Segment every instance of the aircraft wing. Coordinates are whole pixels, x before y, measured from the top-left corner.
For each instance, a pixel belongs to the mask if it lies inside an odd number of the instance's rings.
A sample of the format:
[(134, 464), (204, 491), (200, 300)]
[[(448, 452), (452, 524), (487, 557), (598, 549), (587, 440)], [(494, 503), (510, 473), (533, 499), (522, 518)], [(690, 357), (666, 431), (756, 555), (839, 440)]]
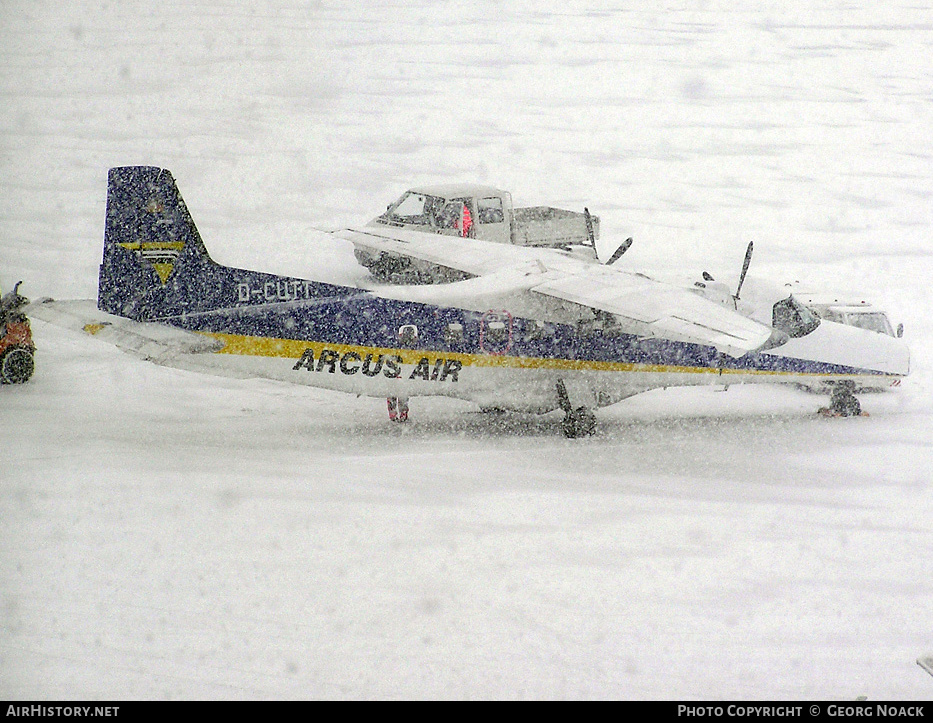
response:
[(528, 268), (527, 288), (532, 292), (584, 307), (614, 314), (627, 332), (648, 338), (662, 338), (714, 347), (721, 352), (736, 357), (761, 348), (771, 337), (772, 329), (685, 289), (611, 266), (585, 261), (554, 249), (516, 246), (386, 227), (366, 227), (338, 232), (338, 236), (372, 251), (383, 251), (454, 269), (475, 276), (488, 276), (513, 269)]
[(596, 264), (582, 264), (572, 269), (566, 268), (552, 279), (531, 288), (532, 292), (556, 298), (582, 306), (613, 314), (625, 331), (650, 338), (661, 338), (715, 347), (719, 351), (733, 357), (738, 357), (762, 347), (771, 337), (772, 329), (686, 290), (643, 276)]
[(223, 347), (223, 342), (214, 338), (155, 322), (138, 322), (99, 311), (94, 300), (79, 300), (57, 301), (47, 299), (34, 301), (25, 309), (29, 316), (65, 328), (84, 332), (111, 343), (134, 356), (154, 363), (177, 366), (177, 360), (185, 355), (214, 352)]
[(460, 271), (473, 276), (481, 276), (501, 270), (510, 265), (529, 261), (528, 253), (542, 250), (466, 238), (387, 227), (367, 227), (343, 229), (335, 232), (336, 236), (350, 241), (356, 246), (375, 252), (385, 252), (415, 259)]

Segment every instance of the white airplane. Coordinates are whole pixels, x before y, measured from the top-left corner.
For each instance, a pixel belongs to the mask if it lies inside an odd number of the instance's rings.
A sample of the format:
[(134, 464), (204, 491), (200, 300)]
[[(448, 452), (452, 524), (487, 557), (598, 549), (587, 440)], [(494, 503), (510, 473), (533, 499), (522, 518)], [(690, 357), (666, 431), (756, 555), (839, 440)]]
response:
[[(168, 170), (134, 166), (109, 170), (106, 225), (97, 301), (43, 301), (29, 307), (35, 317), (82, 330), (135, 355), (163, 365), (245, 377), (263, 377), (388, 399), (391, 419), (406, 419), (408, 397), (442, 395), (476, 402), (482, 409), (542, 413), (563, 409), (563, 433), (572, 438), (595, 431), (595, 410), (652, 388), (702, 384), (777, 383), (803, 384), (850, 399), (853, 389), (887, 389), (909, 373), (909, 352), (900, 338), (820, 318), (781, 286), (750, 285), (742, 295), (751, 245), (736, 293), (708, 277), (687, 286), (662, 282), (615, 266), (630, 240), (604, 265), (595, 258), (595, 219), (583, 215), (590, 248), (563, 233), (556, 209), (512, 209), (509, 196), (484, 187), (445, 187), (409, 192), (370, 225), (335, 232), (355, 246), (358, 259), (386, 283), (363, 289), (224, 266), (212, 261)], [(546, 233), (516, 235), (517, 217), (536, 213)]]

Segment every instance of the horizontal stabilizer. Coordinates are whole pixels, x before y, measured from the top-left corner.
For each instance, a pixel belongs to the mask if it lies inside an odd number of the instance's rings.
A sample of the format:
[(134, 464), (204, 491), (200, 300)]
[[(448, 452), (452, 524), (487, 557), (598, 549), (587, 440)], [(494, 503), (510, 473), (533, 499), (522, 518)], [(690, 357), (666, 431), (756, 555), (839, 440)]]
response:
[(57, 301), (51, 300), (39, 300), (28, 306), (28, 314), (32, 317), (64, 328), (81, 331), (113, 344), (122, 350), (144, 360), (165, 364), (185, 355), (216, 352), (225, 345), (218, 339), (159, 323), (134, 321), (99, 311), (92, 300)]

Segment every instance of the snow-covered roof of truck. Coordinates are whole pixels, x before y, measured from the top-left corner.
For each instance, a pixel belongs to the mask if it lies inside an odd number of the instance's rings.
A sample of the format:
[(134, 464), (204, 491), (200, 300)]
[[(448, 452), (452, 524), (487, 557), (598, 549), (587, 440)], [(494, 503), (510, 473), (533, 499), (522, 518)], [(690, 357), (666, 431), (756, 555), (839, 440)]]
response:
[(428, 195), (440, 197), (447, 199), (457, 197), (503, 196), (505, 192), (494, 187), (477, 184), (461, 183), (459, 184), (449, 183), (447, 184), (431, 184), (415, 186), (410, 189), (411, 191)]

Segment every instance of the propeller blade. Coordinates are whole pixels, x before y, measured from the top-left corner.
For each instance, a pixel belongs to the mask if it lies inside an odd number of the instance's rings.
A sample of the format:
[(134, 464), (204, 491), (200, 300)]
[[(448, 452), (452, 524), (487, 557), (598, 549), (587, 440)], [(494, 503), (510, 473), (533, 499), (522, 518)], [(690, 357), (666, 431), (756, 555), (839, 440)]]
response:
[(589, 210), (585, 206), (584, 211), (584, 217), (587, 236), (589, 243), (595, 250), (596, 246), (595, 240), (595, 236), (592, 219)]
[(630, 237), (622, 243), (607, 261), (605, 265), (610, 265), (617, 261), (631, 246), (634, 238)]
[(740, 292), (745, 280), (748, 269), (751, 261), (753, 250), (753, 243), (751, 240), (748, 245), (736, 293), (735, 293), (734, 297), (737, 301), (740, 296)]

